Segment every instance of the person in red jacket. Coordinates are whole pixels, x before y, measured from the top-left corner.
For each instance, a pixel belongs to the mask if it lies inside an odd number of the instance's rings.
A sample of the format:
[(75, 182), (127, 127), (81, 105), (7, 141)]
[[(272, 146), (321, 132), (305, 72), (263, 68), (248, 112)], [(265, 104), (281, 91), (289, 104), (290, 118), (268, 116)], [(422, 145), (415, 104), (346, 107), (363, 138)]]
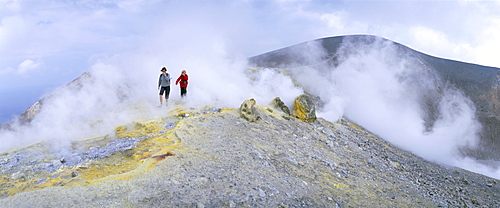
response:
[(177, 85), (180, 81), (180, 89), (181, 97), (182, 97), (186, 96), (187, 92), (188, 79), (188, 75), (186, 74), (186, 70), (182, 70), (181, 74), (178, 78), (175, 83)]

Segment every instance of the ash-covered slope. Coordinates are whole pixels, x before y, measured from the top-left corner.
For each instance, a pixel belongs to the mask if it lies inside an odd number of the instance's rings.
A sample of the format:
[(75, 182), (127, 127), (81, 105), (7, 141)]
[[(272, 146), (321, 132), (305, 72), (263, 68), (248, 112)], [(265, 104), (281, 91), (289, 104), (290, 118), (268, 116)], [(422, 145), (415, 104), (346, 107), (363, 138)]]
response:
[(115, 131), (116, 138), (110, 135), (100, 138), (73, 143), (72, 150), (65, 153), (47, 151), (50, 147), (40, 144), (32, 147), (10, 152), (0, 156), (0, 199), (0, 207), (231, 207), (371, 207), (375, 205), (382, 207), (466, 207), (493, 207), (500, 203), (500, 181), (454, 167), (445, 167), (432, 163), (388, 143), (344, 118), (334, 123), (319, 118), (313, 122), (303, 122), (269, 106), (258, 106), (254, 111), (259, 117), (254, 123), (243, 119), (237, 109), (193, 110), (189, 111), (173, 110), (158, 120), (145, 121), (117, 127)]
[[(476, 135), (479, 139), (479, 144), (473, 148), (464, 147), (459, 150), (462, 154), (482, 160), (500, 160), (500, 110), (500, 69), (434, 57), (414, 50), (402, 45), (376, 36), (360, 35), (345, 36), (325, 38), (307, 42), (255, 56), (249, 59), (251, 65), (258, 67), (271, 68), (282, 68), (296, 80), (301, 79), (297, 76), (304, 76), (304, 73), (297, 73), (297, 71), (306, 71), (311, 72), (315, 70), (321, 73), (335, 70), (340, 65), (346, 62), (348, 56), (355, 56), (375, 49), (379, 53), (387, 53), (388, 47), (393, 57), (381, 56), (388, 59), (397, 59), (407, 65), (411, 62), (413, 72), (398, 73), (394, 74), (401, 83), (407, 82), (419, 82), (413, 84), (413, 88), (422, 88), (417, 90), (412, 89), (405, 91), (411, 96), (418, 93), (418, 107), (423, 111), (421, 116), (425, 123), (425, 131), (431, 132), (435, 129), (436, 121), (447, 115), (439, 108), (448, 88), (457, 89), (457, 94), (462, 94), (473, 103), (472, 109), (474, 114), (481, 125)], [(317, 90), (313, 89), (307, 92), (316, 95), (322, 100), (331, 99), (317, 94)], [(362, 70), (368, 71), (377, 66), (364, 65)], [(354, 66), (351, 70), (356, 70), (355, 68), (361, 66)], [(370, 102), (368, 97), (365, 102)]]

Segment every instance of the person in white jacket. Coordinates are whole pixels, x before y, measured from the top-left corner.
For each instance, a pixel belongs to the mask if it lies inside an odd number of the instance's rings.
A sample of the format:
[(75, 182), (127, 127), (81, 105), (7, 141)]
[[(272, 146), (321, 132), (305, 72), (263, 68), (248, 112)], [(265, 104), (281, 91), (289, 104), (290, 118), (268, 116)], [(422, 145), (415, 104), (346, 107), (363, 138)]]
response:
[(159, 78), (158, 85), (158, 90), (160, 91), (159, 93), (160, 107), (163, 105), (163, 101), (162, 97), (164, 94), (166, 106), (167, 104), (168, 106), (168, 102), (170, 91), (170, 82), (171, 78), (169, 74), (168, 72), (167, 74), (167, 69), (168, 68), (164, 67), (161, 69), (162, 75), (161, 73)]

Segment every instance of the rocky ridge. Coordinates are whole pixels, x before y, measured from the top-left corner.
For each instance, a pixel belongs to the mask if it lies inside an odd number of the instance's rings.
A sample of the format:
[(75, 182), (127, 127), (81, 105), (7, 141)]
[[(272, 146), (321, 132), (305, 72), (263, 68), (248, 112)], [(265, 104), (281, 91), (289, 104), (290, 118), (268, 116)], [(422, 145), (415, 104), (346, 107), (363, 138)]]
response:
[[(275, 50), (249, 58), (249, 65), (258, 68), (270, 68), (281, 71), (285, 74), (291, 75), (293, 71), (301, 71), (315, 69), (321, 71), (333, 69), (342, 63), (343, 57), (347, 54), (353, 54), (374, 47), (378, 50), (378, 44), (389, 45), (398, 54), (398, 58), (404, 58), (418, 63), (421, 68), (426, 70), (437, 80), (439, 86), (438, 90), (428, 91), (420, 98), (424, 112), (424, 120), (427, 128), (432, 129), (440, 114), (438, 107), (440, 98), (443, 94), (441, 90), (449, 85), (459, 90), (472, 101), (475, 108), (475, 114), (482, 126), (480, 133), (479, 147), (463, 151), (467, 156), (486, 161), (500, 161), (500, 139), (500, 69), (496, 68), (435, 57), (412, 49), (404, 45), (380, 37), (368, 35), (348, 35), (346, 36), (326, 37)], [(311, 58), (311, 51), (318, 53), (317, 57)]]
[[(260, 106), (253, 99), (250, 111), (238, 109), (187, 109), (181, 106), (166, 113), (160, 120), (142, 121), (117, 127), (113, 135), (74, 143), (71, 151), (63, 156), (48, 150), (50, 145), (40, 144), (0, 155), (0, 207), (214, 207), (371, 207), (375, 206), (386, 207), (492, 207), (500, 204), (500, 181), (492, 178), (457, 168), (443, 166), (426, 161), (411, 153), (397, 148), (358, 126), (346, 117), (332, 123), (320, 118), (307, 122), (300, 120), (300, 116), (292, 115), (272, 106)], [(29, 159), (23, 160), (19, 155), (29, 154), (44, 155), (41, 160)], [(250, 112), (256, 114), (255, 120), (248, 120), (242, 117), (241, 112)], [(45, 169), (36, 167), (55, 167)]]

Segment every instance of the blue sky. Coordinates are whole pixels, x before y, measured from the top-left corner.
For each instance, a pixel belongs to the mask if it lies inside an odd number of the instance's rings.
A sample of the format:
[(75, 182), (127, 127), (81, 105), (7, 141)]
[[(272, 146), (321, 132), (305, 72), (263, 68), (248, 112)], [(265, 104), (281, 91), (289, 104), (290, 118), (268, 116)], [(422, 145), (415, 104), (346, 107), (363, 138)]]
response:
[[(167, 51), (171, 53), (193, 51), (198, 56), (213, 54), (213, 48), (202, 47), (206, 44), (216, 44), (229, 57), (248, 57), (317, 38), (354, 34), (370, 34), (390, 39), (425, 53), (440, 57), (491, 66), (500, 67), (500, 13), (500, 1), (350, 1), (262, 0), (222, 1), (114, 0), (0, 0), (0, 123), (23, 111), (34, 102), (58, 87), (66, 84), (91, 68), (97, 63), (106, 61), (122, 54), (136, 54), (148, 52)], [(169, 57), (165, 57), (165, 65), (169, 65)], [(146, 68), (140, 70), (158, 70)]]

